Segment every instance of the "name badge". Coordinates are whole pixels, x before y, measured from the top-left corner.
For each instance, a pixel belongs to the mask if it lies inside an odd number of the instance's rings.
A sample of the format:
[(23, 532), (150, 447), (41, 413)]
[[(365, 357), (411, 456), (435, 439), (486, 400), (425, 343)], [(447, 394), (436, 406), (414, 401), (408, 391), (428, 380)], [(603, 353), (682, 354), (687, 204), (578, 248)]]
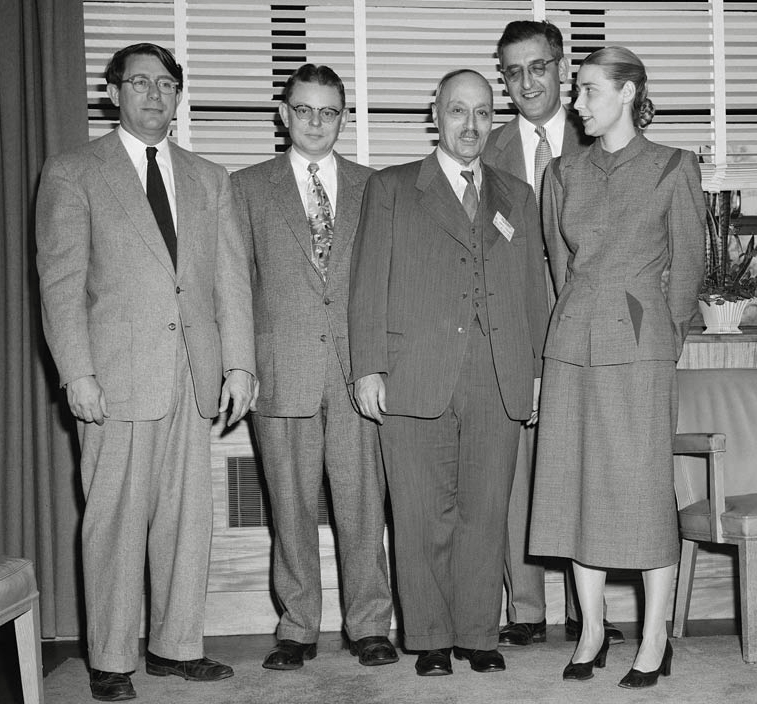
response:
[(493, 224), (508, 241), (511, 241), (514, 232), (514, 228), (498, 210), (493, 220)]

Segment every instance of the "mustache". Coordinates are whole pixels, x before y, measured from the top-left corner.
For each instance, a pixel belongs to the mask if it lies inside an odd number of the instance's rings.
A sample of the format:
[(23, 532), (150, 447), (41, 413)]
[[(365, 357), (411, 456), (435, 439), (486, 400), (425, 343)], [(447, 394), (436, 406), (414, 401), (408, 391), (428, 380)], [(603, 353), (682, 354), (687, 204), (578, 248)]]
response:
[(478, 139), (480, 135), (479, 131), (476, 129), (466, 129), (461, 132), (461, 138), (468, 139)]

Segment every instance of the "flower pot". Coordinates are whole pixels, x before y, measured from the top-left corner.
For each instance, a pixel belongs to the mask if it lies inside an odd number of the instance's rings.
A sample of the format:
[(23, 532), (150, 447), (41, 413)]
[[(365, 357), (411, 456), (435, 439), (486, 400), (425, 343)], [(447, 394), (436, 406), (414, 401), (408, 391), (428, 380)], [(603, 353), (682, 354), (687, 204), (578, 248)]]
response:
[(713, 298), (711, 303), (700, 300), (698, 302), (705, 326), (704, 334), (741, 334), (739, 327), (744, 310), (752, 299), (741, 299), (735, 302), (725, 301), (719, 305), (715, 303)]

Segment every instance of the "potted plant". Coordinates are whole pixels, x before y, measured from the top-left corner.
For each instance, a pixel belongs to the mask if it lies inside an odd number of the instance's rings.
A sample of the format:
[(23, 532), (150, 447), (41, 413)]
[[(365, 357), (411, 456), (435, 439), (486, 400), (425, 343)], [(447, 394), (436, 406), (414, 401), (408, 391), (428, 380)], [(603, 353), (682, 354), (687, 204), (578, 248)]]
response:
[(739, 193), (733, 199), (731, 190), (706, 195), (707, 203), (706, 263), (705, 278), (698, 297), (700, 310), (706, 327), (704, 334), (716, 334), (721, 333), (740, 334), (739, 324), (747, 304), (757, 296), (757, 279), (750, 270), (751, 261), (757, 255), (754, 234), (744, 249), (732, 222), (739, 213)]

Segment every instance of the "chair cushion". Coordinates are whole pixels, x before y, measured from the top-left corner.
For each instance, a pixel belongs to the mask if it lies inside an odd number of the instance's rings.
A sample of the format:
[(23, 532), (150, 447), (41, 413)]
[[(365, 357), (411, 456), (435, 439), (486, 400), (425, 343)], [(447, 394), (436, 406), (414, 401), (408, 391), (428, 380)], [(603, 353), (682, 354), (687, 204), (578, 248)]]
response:
[[(742, 539), (757, 538), (757, 493), (725, 497), (725, 511), (721, 517), (721, 521), (724, 538), (733, 539)], [(710, 518), (709, 501), (702, 500), (685, 507), (679, 511), (679, 521), (682, 537), (692, 540), (710, 541)]]
[(32, 562), (22, 558), (17, 558), (0, 555), (0, 615), (8, 609), (36, 594), (37, 590), (35, 576)]

